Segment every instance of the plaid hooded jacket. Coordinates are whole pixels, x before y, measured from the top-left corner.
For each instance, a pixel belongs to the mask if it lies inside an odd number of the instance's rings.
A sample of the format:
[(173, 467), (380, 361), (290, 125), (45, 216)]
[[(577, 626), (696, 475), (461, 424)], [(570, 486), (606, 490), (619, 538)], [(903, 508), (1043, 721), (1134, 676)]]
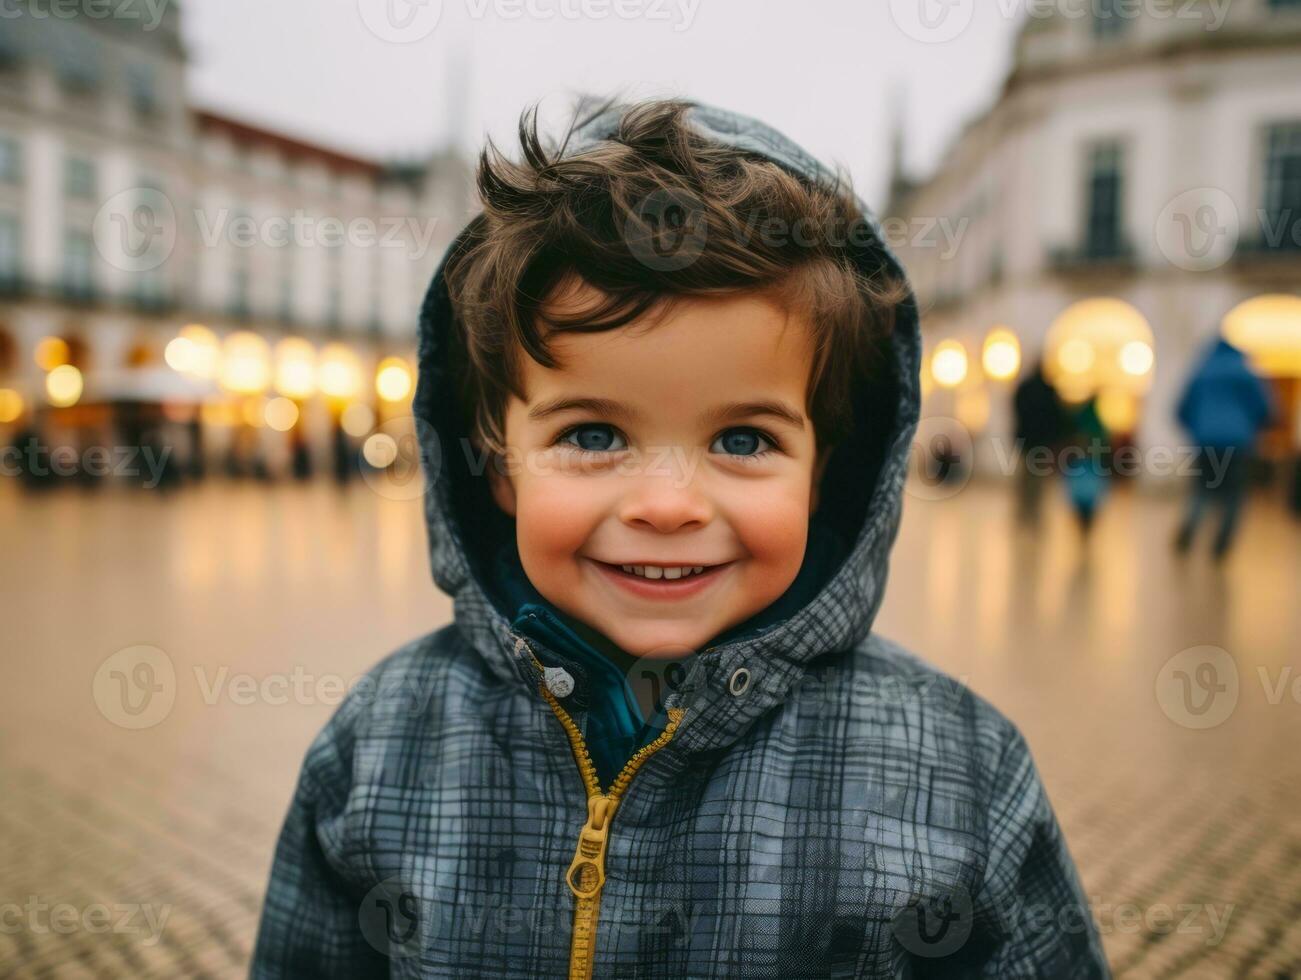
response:
[[(435, 580), (455, 601), (454, 623), (391, 654), (352, 691), (308, 751), (278, 844), (252, 965), (253, 977), (1105, 977), (1108, 969), (1075, 869), (1023, 738), (991, 705), (869, 629), (881, 602), (919, 403), (920, 325), (912, 298), (901, 307), (888, 348), (886, 376), (856, 385), (854, 435), (835, 451), (821, 483), (819, 511), (849, 545), (849, 555), (803, 606), (774, 624), (700, 652), (665, 702), (671, 722), (608, 786), (599, 785), (583, 743), (586, 676), (580, 666), (515, 631), (495, 591), (488, 555), (495, 513), (463, 440), (468, 431), (444, 368), (453, 318), (440, 265), (421, 307), (416, 414), (424, 458), (429, 549)], [(817, 180), (828, 173), (801, 149), (758, 121), (697, 105), (688, 118), (709, 137)], [(871, 219), (872, 237), (851, 245), (864, 270), (903, 272)], [(591, 119), (571, 141), (572, 152), (616, 132), (617, 106)], [(542, 668), (568, 665), (570, 683), (556, 686)]]

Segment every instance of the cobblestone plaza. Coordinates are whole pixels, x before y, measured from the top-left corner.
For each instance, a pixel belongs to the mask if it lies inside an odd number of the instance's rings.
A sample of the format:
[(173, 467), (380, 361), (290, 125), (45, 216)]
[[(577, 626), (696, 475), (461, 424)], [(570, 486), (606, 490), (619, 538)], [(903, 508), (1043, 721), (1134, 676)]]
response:
[[(274, 841), (305, 749), (349, 683), (396, 646), (447, 621), (451, 606), (429, 581), (419, 501), (321, 485), (264, 487), (215, 483), (171, 495), (61, 492), (32, 498), (0, 485), (0, 591), (5, 601), (4, 683), (0, 687), (0, 976), (229, 977), (246, 971)], [(1117, 492), (1088, 542), (1081, 542), (1063, 507), (1050, 507), (1038, 535), (1013, 530), (1011, 496), (977, 483), (946, 500), (910, 494), (878, 629), (948, 669), (1011, 716), (1026, 733), (1076, 859), (1118, 977), (1301, 977), (1301, 603), (1301, 528), (1270, 500), (1254, 501), (1235, 552), (1219, 567), (1200, 549), (1180, 560), (1169, 546), (1179, 504), (1173, 497)], [(122, 677), (121, 650), (156, 647), (158, 659), (130, 661), (149, 676)], [(147, 705), (113, 695), (129, 680), (163, 692)]]

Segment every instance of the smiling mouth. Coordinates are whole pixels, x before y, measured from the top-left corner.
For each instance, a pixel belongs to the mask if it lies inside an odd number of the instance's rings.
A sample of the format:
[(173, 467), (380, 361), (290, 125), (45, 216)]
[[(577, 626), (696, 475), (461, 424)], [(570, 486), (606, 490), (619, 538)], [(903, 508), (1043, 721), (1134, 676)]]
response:
[(609, 579), (628, 590), (643, 597), (670, 598), (684, 597), (704, 588), (718, 577), (732, 562), (702, 565), (621, 564), (590, 559)]
[(625, 564), (611, 567), (617, 567), (624, 573), (651, 580), (674, 580), (701, 573), (716, 566), (710, 565), (678, 566), (638, 565)]

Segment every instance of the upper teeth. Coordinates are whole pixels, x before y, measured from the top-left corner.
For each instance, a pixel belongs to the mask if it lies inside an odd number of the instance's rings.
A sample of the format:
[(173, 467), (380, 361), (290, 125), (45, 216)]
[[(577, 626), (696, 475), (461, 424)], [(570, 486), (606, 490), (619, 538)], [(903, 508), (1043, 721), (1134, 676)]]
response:
[(673, 567), (634, 565), (622, 565), (621, 569), (625, 572), (650, 579), (676, 579), (701, 572), (705, 566), (681, 566)]

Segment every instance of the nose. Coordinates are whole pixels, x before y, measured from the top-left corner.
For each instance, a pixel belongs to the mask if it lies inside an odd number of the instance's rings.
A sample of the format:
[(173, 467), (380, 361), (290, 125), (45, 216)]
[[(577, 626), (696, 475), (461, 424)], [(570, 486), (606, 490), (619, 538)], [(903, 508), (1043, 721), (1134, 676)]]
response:
[(713, 519), (714, 509), (711, 502), (694, 481), (683, 483), (670, 477), (638, 477), (619, 503), (619, 519), (630, 527), (666, 533), (705, 526)]

